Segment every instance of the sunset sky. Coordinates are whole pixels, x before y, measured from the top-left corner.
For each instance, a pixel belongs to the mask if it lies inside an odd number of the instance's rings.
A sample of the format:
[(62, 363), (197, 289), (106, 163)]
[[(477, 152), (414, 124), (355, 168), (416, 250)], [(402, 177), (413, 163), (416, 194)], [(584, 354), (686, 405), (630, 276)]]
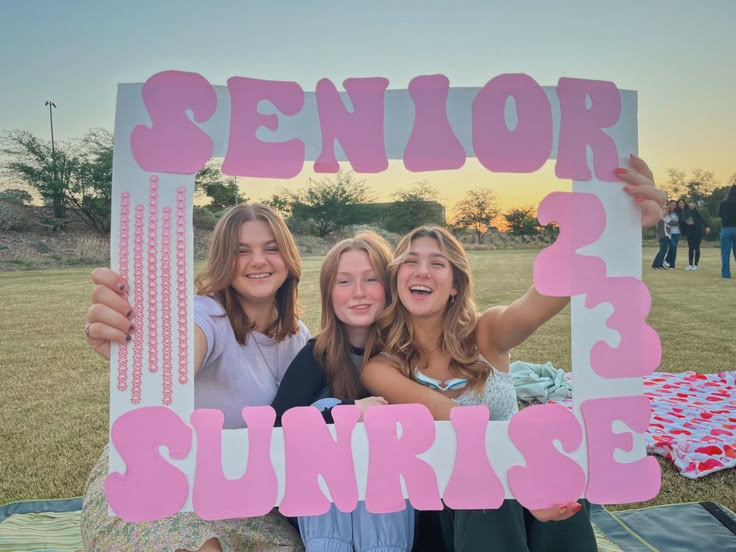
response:
[[(723, 185), (736, 171), (736, 2), (729, 0), (667, 0), (596, 2), (579, 0), (552, 2), (447, 1), (261, 1), (131, 0), (124, 2), (29, 0), (3, 0), (0, 4), (0, 41), (2, 86), (0, 90), (0, 131), (22, 128), (47, 139), (50, 135), (46, 100), (54, 100), (54, 137), (59, 140), (81, 137), (91, 127), (113, 128), (116, 88), (119, 82), (142, 82), (160, 70), (175, 69), (198, 72), (214, 84), (224, 84), (231, 75), (294, 81), (311, 91), (323, 76), (338, 84), (348, 77), (385, 76), (393, 88), (405, 88), (416, 75), (443, 73), (449, 77), (451, 86), (482, 87), (489, 79), (503, 73), (527, 73), (542, 85), (553, 85), (563, 76), (614, 81), (618, 87), (639, 91), (639, 152), (651, 165), (659, 182), (665, 182), (667, 168), (712, 170)], [(501, 175), (489, 173), (470, 158), (460, 172), (407, 173), (399, 160), (383, 174), (364, 176), (381, 200), (397, 188), (425, 178), (439, 190), (450, 208), (468, 188), (493, 187), (504, 207), (537, 203), (546, 192), (570, 186), (554, 178), (552, 162), (534, 175)], [(262, 199), (281, 186), (303, 183), (312, 173), (307, 171), (292, 181), (254, 182), (239, 178), (242, 190), (253, 199)]]

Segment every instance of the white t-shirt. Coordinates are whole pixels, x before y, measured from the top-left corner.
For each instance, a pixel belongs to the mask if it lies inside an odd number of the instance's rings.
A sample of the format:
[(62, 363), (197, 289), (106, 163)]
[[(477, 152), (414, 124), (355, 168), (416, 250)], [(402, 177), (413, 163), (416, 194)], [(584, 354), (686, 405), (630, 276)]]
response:
[(279, 342), (258, 332), (252, 332), (244, 346), (238, 343), (223, 307), (211, 297), (195, 296), (194, 305), (194, 322), (205, 334), (207, 341), (207, 350), (203, 364), (195, 379), (195, 408), (220, 409), (224, 414), (224, 428), (229, 429), (245, 427), (240, 411), (246, 406), (270, 406), (278, 389), (276, 378), (280, 382), (292, 360), (310, 338), (310, 332), (300, 320), (298, 333)]

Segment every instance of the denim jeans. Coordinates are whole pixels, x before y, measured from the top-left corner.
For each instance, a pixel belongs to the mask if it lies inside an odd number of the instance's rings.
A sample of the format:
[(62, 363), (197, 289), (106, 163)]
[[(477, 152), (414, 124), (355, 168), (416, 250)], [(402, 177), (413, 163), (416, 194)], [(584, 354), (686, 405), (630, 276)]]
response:
[(670, 244), (668, 253), (665, 260), (671, 268), (675, 268), (676, 259), (677, 253), (677, 249), (681, 234), (677, 233), (670, 236)]
[(723, 227), (720, 234), (721, 250), (722, 270), (721, 270), (723, 278), (731, 278), (730, 265), (730, 255), (732, 252), (736, 263), (736, 227)]
[(670, 241), (668, 237), (664, 237), (659, 240), (660, 249), (653, 262), (652, 267), (655, 268), (663, 268), (663, 262), (670, 246)]

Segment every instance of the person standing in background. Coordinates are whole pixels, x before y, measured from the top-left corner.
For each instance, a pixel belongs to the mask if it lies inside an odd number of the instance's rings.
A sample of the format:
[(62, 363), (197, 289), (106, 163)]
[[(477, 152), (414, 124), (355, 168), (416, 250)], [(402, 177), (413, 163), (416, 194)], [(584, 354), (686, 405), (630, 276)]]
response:
[(686, 207), (684, 217), (684, 222), (687, 228), (686, 235), (688, 239), (689, 250), (688, 253), (689, 265), (687, 269), (693, 271), (698, 270), (700, 255), (700, 247), (703, 236), (710, 233), (710, 227), (706, 226), (705, 221), (698, 211), (695, 203), (691, 201)]
[(721, 272), (722, 278), (731, 279), (730, 264), (730, 254), (732, 252), (736, 261), (736, 183), (731, 186), (729, 191), (719, 207), (719, 216), (721, 219), (721, 230), (720, 234), (721, 252), (721, 259), (722, 263)]
[(676, 269), (676, 263), (677, 249), (681, 235), (680, 226), (680, 218), (677, 211), (677, 203), (674, 199), (669, 202), (669, 211), (664, 218), (666, 226), (669, 230), (669, 236), (670, 240), (669, 249), (665, 260), (663, 264), (665, 268)]

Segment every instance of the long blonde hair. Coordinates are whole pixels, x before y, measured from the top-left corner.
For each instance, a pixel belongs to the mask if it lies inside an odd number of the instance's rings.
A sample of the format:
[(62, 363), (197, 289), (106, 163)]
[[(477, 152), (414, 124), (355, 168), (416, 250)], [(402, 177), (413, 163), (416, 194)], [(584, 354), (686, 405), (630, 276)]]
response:
[(264, 333), (273, 336), (278, 342), (298, 332), (299, 326), (298, 284), (301, 277), (301, 262), (299, 252), (291, 234), (281, 216), (269, 206), (262, 204), (239, 204), (226, 212), (216, 224), (211, 240), (206, 267), (196, 278), (197, 294), (213, 297), (222, 305), (230, 322), (237, 340), (241, 344), (245, 344), (254, 326), (245, 313), (238, 294), (231, 284), (237, 269), (240, 229), (243, 224), (250, 221), (260, 220), (268, 224), (275, 238), (279, 252), (287, 268), (287, 278), (277, 291), (275, 300), (277, 316)]
[(419, 238), (430, 238), (436, 241), (441, 252), (452, 265), (453, 285), (457, 292), (454, 300), (448, 300), (442, 324), (438, 347), (450, 355), (450, 371), (456, 376), (468, 378), (470, 388), (477, 388), (484, 384), (491, 372), (491, 367), (480, 359), (475, 336), (478, 314), (472, 298), (472, 285), (469, 262), (461, 244), (445, 229), (435, 226), (423, 226), (412, 231), (401, 239), (397, 246), (395, 258), (389, 265), (391, 303), (379, 318), (378, 323), (380, 340), (376, 338), (371, 344), (371, 351), (375, 353), (379, 349), (395, 362), (406, 377), (416, 381), (415, 371), (420, 359), (410, 315), (399, 299), (397, 286), (399, 268), (408, 256), (412, 242)]
[(366, 392), (360, 381), (357, 371), (353, 369), (353, 362), (350, 356), (351, 347), (346, 325), (337, 318), (332, 300), (332, 291), (336, 283), (339, 263), (342, 254), (349, 251), (365, 251), (378, 279), (384, 287), (386, 304), (390, 302), (388, 266), (392, 259), (390, 246), (383, 238), (373, 232), (366, 231), (338, 243), (328, 252), (322, 264), (320, 273), (321, 311), (321, 328), (315, 342), (314, 353), (315, 360), (324, 368), (330, 388), (331, 395), (340, 399), (356, 399), (365, 396)]

